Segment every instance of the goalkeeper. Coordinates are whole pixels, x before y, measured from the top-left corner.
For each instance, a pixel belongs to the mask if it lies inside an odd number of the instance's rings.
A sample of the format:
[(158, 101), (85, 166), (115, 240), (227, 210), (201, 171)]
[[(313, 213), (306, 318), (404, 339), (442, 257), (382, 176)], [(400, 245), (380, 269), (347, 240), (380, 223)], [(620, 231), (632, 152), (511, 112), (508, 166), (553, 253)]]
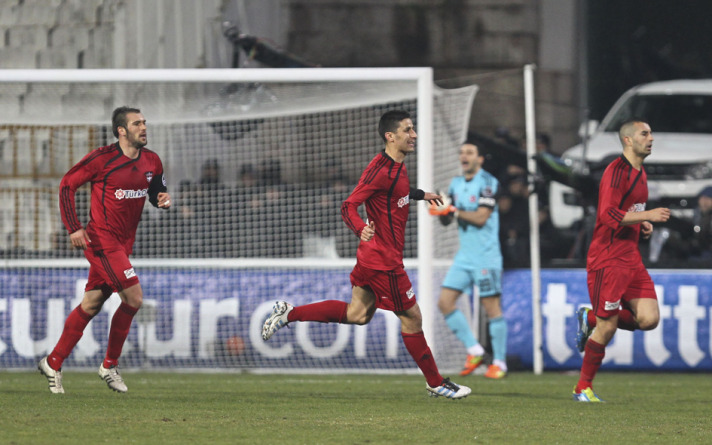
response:
[(442, 224), (449, 225), (454, 219), (458, 225), (460, 247), (442, 285), (438, 306), (444, 317), (449, 328), (467, 349), (467, 359), (460, 375), (469, 375), (482, 363), (484, 350), (470, 328), (467, 317), (456, 306), (456, 302), (462, 293), (470, 294), (473, 286), (477, 286), (480, 300), (487, 314), (494, 360), (485, 373), (485, 377), (499, 379), (507, 375), (506, 357), (507, 335), (507, 324), (501, 309), (501, 288), (502, 258), (499, 240), (499, 216), (497, 204), (499, 184), (496, 178), (482, 168), (484, 159), (477, 146), (471, 143), (464, 143), (459, 149), (459, 159), (464, 175), (453, 178), (441, 205), (431, 204), (430, 213), (439, 217)]

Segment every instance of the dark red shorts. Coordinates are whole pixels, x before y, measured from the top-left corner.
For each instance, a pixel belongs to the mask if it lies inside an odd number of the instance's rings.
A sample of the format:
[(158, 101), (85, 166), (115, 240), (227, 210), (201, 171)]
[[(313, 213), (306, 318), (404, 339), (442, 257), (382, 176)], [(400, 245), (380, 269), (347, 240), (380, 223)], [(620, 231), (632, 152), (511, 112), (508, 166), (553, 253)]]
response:
[(625, 307), (630, 300), (642, 298), (657, 299), (653, 282), (648, 272), (642, 264), (639, 268), (606, 267), (598, 270), (588, 271), (587, 281), (590, 299), (595, 315), (602, 318), (607, 318), (617, 314), (622, 303)]
[(406, 311), (416, 304), (415, 294), (408, 276), (402, 267), (394, 270), (384, 271), (369, 269), (362, 266), (357, 263), (350, 275), (351, 285), (368, 288), (376, 295), (376, 308), (395, 312)]
[(105, 294), (120, 291), (139, 283), (139, 280), (130, 262), (129, 257), (124, 245), (110, 237), (100, 235), (96, 233), (90, 234), (91, 242), (84, 253), (90, 264), (89, 274), (86, 291), (101, 289)]

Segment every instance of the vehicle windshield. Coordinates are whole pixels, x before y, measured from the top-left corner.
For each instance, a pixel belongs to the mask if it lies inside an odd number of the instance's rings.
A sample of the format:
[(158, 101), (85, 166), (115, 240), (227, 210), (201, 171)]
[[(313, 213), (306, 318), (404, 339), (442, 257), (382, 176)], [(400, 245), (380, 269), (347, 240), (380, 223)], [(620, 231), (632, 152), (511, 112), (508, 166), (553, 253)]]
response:
[(650, 125), (654, 133), (666, 132), (675, 133), (703, 133), (712, 134), (712, 96), (696, 94), (678, 95), (635, 95), (629, 98), (619, 109), (606, 127), (605, 131), (612, 132), (617, 132), (623, 122), (632, 117), (636, 117), (646, 120)]

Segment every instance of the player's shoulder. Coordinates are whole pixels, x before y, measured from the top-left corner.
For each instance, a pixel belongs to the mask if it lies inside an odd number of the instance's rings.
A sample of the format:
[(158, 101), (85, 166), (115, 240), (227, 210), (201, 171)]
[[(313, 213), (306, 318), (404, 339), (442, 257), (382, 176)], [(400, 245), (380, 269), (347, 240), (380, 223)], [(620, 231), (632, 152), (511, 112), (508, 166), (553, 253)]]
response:
[(622, 183), (629, 173), (633, 167), (630, 163), (625, 157), (621, 155), (609, 162), (603, 173), (603, 177), (613, 178), (612, 184), (615, 185)]
[(155, 164), (162, 164), (160, 157), (157, 153), (152, 150), (145, 147), (144, 147), (140, 150), (142, 150), (142, 157), (147, 160)]
[(457, 175), (459, 176), (454, 176), (451, 180), (451, 185), (456, 186), (458, 186), (464, 184), (466, 181), (463, 175)]
[(146, 147), (142, 147), (141, 150), (143, 155), (151, 157), (155, 157), (157, 158), (159, 157), (157, 153), (154, 151)]
[(495, 184), (495, 185), (499, 183), (498, 179), (492, 174), (484, 169), (480, 169), (479, 174), (481, 181), (485, 183), (486, 184)]
[(385, 152), (380, 152), (372, 158), (365, 170), (363, 175), (365, 180), (371, 178), (371, 180), (380, 175), (387, 174), (390, 167), (394, 162), (392, 158), (385, 154)]
[(395, 162), (392, 158), (385, 153), (385, 151), (380, 151), (382, 152), (377, 153), (371, 160), (369, 164), (370, 165), (386, 166), (391, 164)]
[(116, 144), (110, 144), (110, 145), (99, 147), (92, 150), (88, 153), (85, 156), (82, 160), (78, 165), (84, 165), (84, 166), (98, 162), (104, 162), (107, 158), (108, 157), (114, 156), (119, 153), (118, 148)]
[(110, 144), (105, 146), (99, 147), (91, 151), (89, 154), (100, 155), (109, 155), (115, 153), (119, 151), (117, 144)]
[(623, 155), (620, 155), (615, 158), (609, 162), (605, 170), (608, 172), (611, 172), (625, 170), (632, 168), (631, 164), (628, 161)]

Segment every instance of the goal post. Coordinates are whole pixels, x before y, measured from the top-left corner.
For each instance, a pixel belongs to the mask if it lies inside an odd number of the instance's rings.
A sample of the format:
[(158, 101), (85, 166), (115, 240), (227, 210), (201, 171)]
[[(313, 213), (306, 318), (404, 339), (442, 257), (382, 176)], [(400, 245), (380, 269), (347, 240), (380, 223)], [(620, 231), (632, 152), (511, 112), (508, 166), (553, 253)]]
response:
[[(305, 370), (311, 372), (402, 372), (416, 369), (400, 341), (397, 317), (380, 313), (365, 327), (300, 323), (266, 343), (259, 338), (259, 326), (276, 298), (302, 304), (325, 299), (350, 300), (349, 273), (354, 264), (358, 239), (341, 223), (339, 208), (372, 156), (383, 148), (376, 131), (379, 116), (388, 109), (403, 108), (413, 114), (418, 134), (417, 151), (406, 159), (412, 185), (431, 192), (444, 181), (436, 178), (457, 174), (456, 149), (466, 136), (477, 86), (444, 89), (434, 85), (432, 68), (301, 68), (295, 69), (107, 70), (0, 70), (0, 105), (4, 105), (0, 127), (2, 203), (0, 207), (0, 273), (4, 284), (0, 292), (0, 368), (29, 368), (56, 343), (65, 317), (81, 299), (88, 266), (81, 254), (68, 248), (67, 235), (58, 216), (57, 187), (62, 175), (88, 151), (115, 142), (110, 128), (110, 110), (123, 104), (140, 108), (148, 121), (148, 146), (161, 156), (175, 207), (165, 213), (146, 205), (131, 258), (143, 285), (145, 303), (135, 320), (121, 360), (124, 367), (170, 367), (193, 369)], [(404, 262), (413, 281), (424, 316), (424, 329), (435, 355), (439, 355), (436, 296), (440, 281), (434, 269), (443, 247), (425, 203), (412, 204)], [(104, 351), (109, 318), (118, 305), (116, 296), (111, 297), (65, 364), (69, 367), (93, 367)], [(88, 218), (88, 188), (77, 193), (77, 210), (84, 225)], [(444, 243), (448, 253), (457, 244), (451, 233)]]

